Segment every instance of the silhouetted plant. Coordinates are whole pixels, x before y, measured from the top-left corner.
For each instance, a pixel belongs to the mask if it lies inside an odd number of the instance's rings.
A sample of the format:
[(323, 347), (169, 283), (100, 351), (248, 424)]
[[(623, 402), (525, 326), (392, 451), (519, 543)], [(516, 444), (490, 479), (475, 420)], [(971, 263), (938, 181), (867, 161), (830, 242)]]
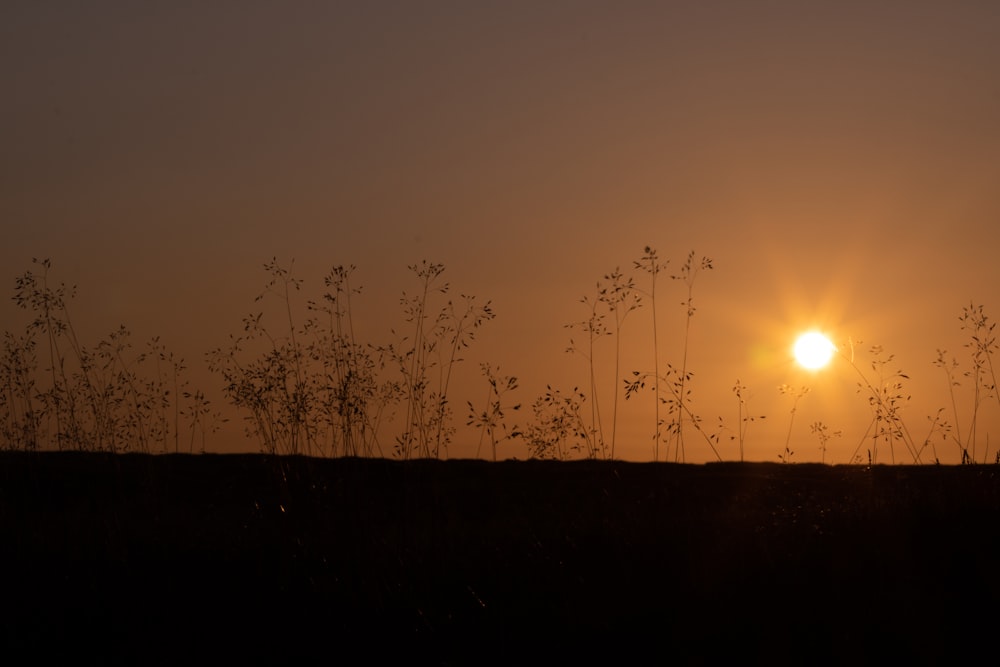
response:
[(804, 386), (796, 390), (788, 384), (783, 384), (778, 387), (779, 394), (792, 396), (792, 405), (790, 412), (789, 426), (783, 453), (779, 453), (779, 459), (783, 462), (787, 463), (789, 458), (795, 453), (790, 449), (790, 443), (793, 426), (798, 403), (810, 390), (809, 388)]
[(454, 433), (454, 428), (451, 422), (450, 394), (449, 390), (453, 371), (457, 363), (464, 361), (463, 352), (475, 340), (476, 332), (483, 324), (495, 318), (495, 314), (489, 301), (481, 305), (477, 304), (475, 296), (460, 294), (458, 302), (449, 299), (439, 317), (438, 339), (446, 344), (437, 347), (439, 351), (437, 364), (440, 371), (435, 394), (434, 435), (434, 455), (438, 456), (442, 450), (446, 450)]
[[(282, 301), (285, 324), (283, 333), (272, 332), (264, 321), (264, 310), (249, 314), (243, 321), (243, 335), (231, 336), (228, 347), (215, 349), (209, 353), (209, 369), (221, 374), (225, 383), (222, 390), (236, 408), (249, 410), (247, 434), (259, 439), (262, 451), (269, 454), (316, 454), (316, 422), (310, 418), (315, 396), (310, 392), (303, 367), (306, 351), (299, 343), (292, 305), (292, 292), (300, 289), (302, 281), (293, 275), (291, 263), (286, 269), (274, 258), (263, 266), (271, 278), (254, 300), (258, 303), (270, 294)], [(248, 363), (241, 360), (247, 354), (252, 355)]]
[(312, 338), (308, 348), (310, 361), (320, 364), (318, 371), (310, 372), (309, 383), (311, 391), (316, 394), (320, 414), (318, 418), (324, 428), (331, 455), (368, 456), (381, 451), (378, 435), (386, 407), (398, 399), (400, 388), (396, 382), (380, 382), (378, 377), (384, 366), (384, 353), (359, 343), (355, 335), (351, 297), (362, 292), (359, 288), (351, 286), (350, 279), (356, 267), (334, 266), (324, 280), (327, 290), (319, 303), (310, 301), (307, 308), (316, 314), (307, 321), (306, 330)]
[(656, 250), (646, 245), (642, 257), (633, 263), (635, 268), (650, 274), (650, 288), (648, 294), (651, 306), (652, 318), (653, 358), (654, 363), (653, 378), (654, 406), (654, 462), (659, 461), (662, 421), (660, 417), (660, 407), (661, 403), (659, 341), (656, 295), (657, 278), (660, 272), (668, 266), (668, 261), (660, 262)]
[(842, 431), (830, 431), (827, 425), (820, 421), (815, 421), (810, 427), (811, 432), (816, 435), (819, 441), (819, 449), (821, 453), (821, 463), (825, 463), (825, 455), (827, 451), (827, 444), (831, 438), (842, 436)]
[(970, 459), (976, 461), (977, 432), (980, 403), (995, 397), (1000, 403), (1000, 395), (996, 390), (997, 382), (991, 354), (997, 347), (996, 339), (993, 331), (996, 323), (989, 321), (982, 305), (976, 306), (971, 303), (964, 308), (960, 318), (962, 330), (969, 333), (970, 341), (964, 346), (971, 350), (972, 369), (965, 374), (972, 379), (974, 388), (973, 406), (970, 426), (969, 439), (966, 449), (971, 448)]
[(874, 345), (869, 349), (872, 356), (871, 367), (876, 376), (875, 381), (871, 381), (858, 367), (854, 359), (854, 349), (857, 342), (848, 340), (847, 347), (850, 351), (850, 358), (845, 356), (861, 379), (858, 385), (858, 393), (866, 396), (873, 415), (872, 421), (862, 437), (855, 451), (856, 454), (870, 433), (872, 440), (872, 447), (868, 450), (870, 464), (878, 463), (878, 451), (880, 442), (889, 447), (891, 463), (895, 463), (895, 442), (902, 442), (910, 453), (914, 463), (920, 462), (920, 453), (914, 444), (902, 416), (902, 410), (910, 399), (910, 395), (904, 395), (902, 381), (910, 378), (900, 370), (890, 371), (886, 368), (894, 359), (894, 355), (883, 356), (884, 351), (881, 345)]
[(149, 382), (143, 387), (143, 381), (136, 369), (147, 359), (144, 352), (128, 360), (123, 355), (131, 352), (130, 334), (123, 326), (98, 343), (96, 356), (95, 371), (98, 395), (109, 431), (108, 435), (112, 450), (124, 450), (135, 444), (142, 453), (151, 451), (153, 442), (165, 443), (169, 429), (162, 417), (162, 407), (166, 405), (167, 393), (163, 382), (158, 379)]
[(44, 433), (42, 426), (43, 406), (36, 401), (37, 393), (35, 375), (37, 367), (37, 359), (35, 354), (36, 340), (29, 335), (18, 337), (8, 331), (4, 333), (2, 356), (0, 360), (0, 380), (2, 387), (0, 394), (0, 434), (3, 450), (32, 451), (38, 449), (43, 443)]
[[(673, 380), (677, 371), (668, 363), (663, 385), (671, 392), (671, 396), (663, 401), (673, 410), (676, 409), (682, 416), (706, 441), (718, 461), (723, 460), (715, 444), (718, 439), (717, 434), (710, 434), (703, 428), (701, 417), (694, 413), (690, 406), (690, 401), (681, 401), (678, 395), (679, 384)], [(624, 380), (626, 400), (639, 391), (645, 388), (647, 380), (652, 374), (643, 374), (638, 371), (633, 371), (633, 377), (632, 381)], [(677, 418), (665, 424), (668, 433), (675, 434), (679, 423)]]
[(737, 379), (735, 384), (732, 389), (738, 401), (738, 441), (740, 458), (740, 462), (744, 462), (744, 449), (746, 440), (746, 436), (749, 424), (755, 421), (766, 419), (765, 415), (751, 415), (748, 410), (749, 390)]
[[(996, 392), (997, 383), (991, 355), (997, 348), (996, 338), (993, 332), (995, 325), (986, 314), (983, 306), (971, 304), (964, 307), (960, 318), (961, 330), (968, 332), (970, 341), (962, 345), (970, 350), (971, 369), (961, 374), (972, 381), (972, 405), (969, 414), (969, 429), (963, 437), (955, 388), (962, 386), (957, 377), (961, 365), (955, 357), (948, 358), (947, 350), (938, 349), (934, 365), (942, 369), (947, 378), (952, 418), (955, 425), (955, 432), (951, 437), (958, 447), (963, 461), (976, 461), (977, 435), (981, 405), (993, 397), (1000, 403), (1000, 393)], [(985, 463), (989, 452), (982, 457)]]
[(614, 459), (616, 452), (616, 441), (619, 394), (620, 363), (622, 339), (621, 334), (623, 324), (629, 313), (639, 308), (642, 302), (636, 291), (633, 279), (622, 274), (617, 267), (613, 272), (604, 276), (604, 282), (599, 285), (598, 300), (606, 306), (611, 319), (615, 344), (614, 361), (614, 371), (610, 457)]
[[(964, 451), (966, 446), (962, 439), (960, 418), (958, 410), (955, 388), (960, 386), (960, 382), (956, 379), (955, 374), (959, 368), (959, 362), (953, 356), (950, 360), (946, 359), (947, 351), (942, 349), (938, 349), (936, 359), (933, 364), (942, 369), (946, 376), (955, 429), (954, 440), (960, 450), (960, 454)], [(941, 409), (938, 413), (940, 416)]]
[(405, 431), (397, 439), (397, 455), (408, 459), (415, 450), (422, 457), (431, 457), (431, 448), (432, 410), (428, 372), (433, 364), (430, 354), (438, 343), (433, 336), (433, 324), (427, 325), (428, 300), (432, 289), (444, 294), (448, 292), (448, 284), (436, 285), (438, 279), (444, 270), (444, 265), (424, 262), (420, 266), (412, 265), (408, 268), (416, 274), (421, 283), (421, 290), (416, 296), (408, 296), (405, 291), (401, 301), (406, 321), (412, 324), (413, 332), (409, 338), (402, 338), (401, 346), (409, 340), (409, 346), (399, 350), (390, 345), (389, 350), (398, 363), (403, 379), (402, 386), (406, 403)]
[(673, 434), (676, 438), (675, 453), (675, 460), (684, 461), (683, 412), (690, 393), (686, 386), (691, 377), (687, 368), (691, 321), (696, 311), (693, 300), (693, 288), (697, 274), (703, 270), (709, 270), (713, 268), (712, 259), (703, 256), (699, 261), (695, 261), (695, 252), (691, 251), (688, 255), (678, 274), (671, 275), (671, 279), (683, 282), (687, 289), (686, 299), (681, 304), (686, 308), (686, 314), (681, 367), (674, 377), (678, 387), (675, 396), (678, 404), (673, 407), (672, 411), (676, 416)]
[[(490, 304), (477, 305), (474, 296), (460, 295), (460, 301), (448, 300), (432, 319), (430, 314), (432, 294), (448, 294), (449, 284), (438, 281), (445, 266), (424, 261), (419, 265), (412, 265), (408, 268), (415, 273), (420, 282), (420, 290), (414, 295), (404, 294), (401, 300), (406, 321), (412, 325), (412, 335), (403, 338), (399, 345), (390, 345), (386, 350), (391, 358), (395, 360), (401, 372), (403, 396), (407, 406), (404, 431), (397, 439), (396, 454), (407, 460), (414, 454), (427, 458), (438, 458), (445, 454), (454, 432), (449, 401), (449, 390), (451, 375), (455, 365), (463, 360), (460, 353), (474, 341), (476, 330), (495, 316)], [(436, 377), (431, 377), (431, 370), (436, 370)]]
[[(86, 380), (86, 358), (77, 341), (68, 317), (66, 302), (75, 295), (75, 287), (67, 287), (64, 283), (51, 288), (48, 283), (48, 274), (51, 264), (48, 259), (31, 261), (41, 268), (40, 276), (29, 270), (16, 279), (14, 301), (19, 307), (33, 313), (35, 318), (28, 326), (27, 334), (31, 338), (39, 334), (44, 334), (48, 360), (49, 388), (37, 394), (47, 420), (54, 423), (54, 435), (58, 450), (72, 446), (88, 450), (89, 438), (84, 438), (83, 429), (79, 423), (81, 407), (77, 404), (83, 395), (70, 391), (72, 370), (67, 369), (65, 356), (61, 348), (65, 338), (70, 343)], [(92, 409), (96, 403), (90, 390), (90, 382), (85, 382), (84, 390), (90, 395)], [(98, 421), (98, 415), (93, 413), (94, 421)]]
[[(229, 345), (209, 352), (209, 368), (223, 376), (224, 392), (234, 406), (247, 411), (247, 434), (258, 440), (263, 453), (286, 454), (368, 456), (380, 451), (378, 433), (385, 406), (397, 398), (398, 388), (394, 383), (379, 383), (377, 376), (383, 365), (376, 351), (355, 341), (350, 296), (359, 292), (348, 281), (355, 267), (334, 266), (324, 280), (327, 289), (320, 302), (306, 300), (307, 315), (299, 326), (292, 302), (293, 294), (300, 291), (303, 281), (274, 259), (263, 266), (271, 278), (254, 302), (273, 294), (282, 304), (280, 319), (286, 324), (280, 333), (272, 332), (265, 323), (263, 310), (243, 319), (243, 334), (230, 337)], [(191, 410), (198, 410), (199, 395), (194, 394)]]
[[(2, 379), (5, 392), (2, 400), (4, 447), (10, 449), (38, 449), (48, 447), (89, 451), (166, 451), (171, 436), (176, 444), (181, 427), (177, 387), (182, 386), (183, 365), (154, 337), (145, 352), (134, 353), (129, 332), (123, 325), (89, 349), (78, 340), (69, 313), (68, 303), (75, 295), (75, 287), (49, 285), (50, 260), (32, 260), (40, 271), (28, 271), (16, 279), (14, 302), (34, 316), (21, 337), (5, 332)], [(44, 338), (48, 366), (39, 372), (37, 352), (38, 337)], [(162, 371), (161, 362), (166, 359), (173, 360), (172, 381)]]
[(936, 463), (939, 459), (933, 437), (936, 433), (941, 436), (942, 440), (948, 440), (951, 428), (950, 424), (940, 417), (946, 408), (939, 408), (936, 415), (926, 417), (931, 424), (927, 435), (920, 449), (921, 454), (928, 446), (932, 448), (932, 455)]
[(504, 405), (503, 399), (506, 394), (518, 388), (517, 377), (499, 375), (499, 367), (494, 367), (488, 363), (481, 363), (482, 374), (487, 378), (488, 390), (485, 408), (478, 412), (471, 401), (468, 401), (469, 415), (467, 426), (474, 426), (480, 429), (480, 436), (476, 456), (480, 457), (485, 438), (489, 439), (493, 461), (497, 461), (497, 446), (502, 442), (521, 435), (516, 426), (508, 428), (505, 419), (505, 410), (518, 411), (521, 404)]
[[(657, 368), (654, 372), (633, 371), (631, 380), (625, 379), (626, 400), (646, 386), (647, 380), (652, 379), (653, 388), (659, 402), (667, 406), (667, 419), (657, 419), (658, 430), (656, 437), (666, 431), (666, 460), (670, 459), (670, 444), (674, 443), (674, 462), (681, 462), (685, 459), (684, 446), (684, 424), (689, 423), (704, 437), (718, 460), (722, 460), (715, 445), (718, 438), (707, 433), (701, 425), (701, 419), (691, 409), (689, 383), (694, 374), (687, 367), (691, 320), (696, 311), (693, 299), (693, 288), (696, 276), (702, 270), (709, 270), (713, 268), (711, 259), (703, 256), (699, 263), (695, 261), (695, 254), (692, 250), (688, 255), (679, 272), (670, 276), (674, 280), (682, 281), (686, 288), (686, 299), (680, 303), (685, 307), (686, 314), (680, 367), (667, 363), (664, 373), (659, 372), (658, 354), (654, 355)], [(648, 251), (642, 260), (636, 264), (653, 273), (651, 261), (655, 261), (655, 254)], [(665, 388), (667, 392), (660, 393)]]
[(597, 435), (595, 431), (587, 426), (581, 413), (582, 404), (586, 401), (586, 395), (575, 386), (570, 394), (566, 395), (548, 385), (544, 394), (534, 401), (532, 408), (534, 418), (521, 434), (532, 457), (537, 458), (564, 460), (580, 453), (591, 459), (598, 458), (600, 449), (596, 439)]
[(214, 433), (219, 429), (219, 425), (227, 421), (219, 411), (212, 410), (211, 403), (201, 390), (185, 391), (181, 394), (187, 401), (186, 406), (178, 412), (189, 421), (189, 453), (193, 453), (196, 436), (200, 435), (200, 453), (205, 453), (207, 444), (206, 440), (209, 433)]
[[(421, 283), (418, 291), (401, 299), (409, 331), (398, 342), (379, 348), (356, 340), (351, 307), (353, 267), (335, 266), (325, 280), (328, 290), (320, 301), (306, 301), (307, 317), (296, 316), (295, 297), (303, 283), (274, 258), (263, 266), (271, 278), (256, 301), (277, 296), (282, 324), (273, 327), (262, 311), (244, 318), (242, 334), (209, 354), (210, 369), (223, 375), (227, 397), (239, 409), (247, 411), (248, 433), (260, 440), (262, 451), (279, 454), (380, 455), (379, 432), (391, 403), (402, 399), (407, 409), (395, 452), (400, 457), (445, 457), (455, 432), (449, 394), (453, 372), (481, 326), (495, 317), (489, 302), (481, 306), (471, 295), (448, 299), (449, 285), (441, 281), (444, 265), (425, 262), (410, 267)], [(33, 317), (21, 335), (5, 330), (0, 355), (0, 448), (9, 450), (72, 449), (87, 451), (193, 452), (200, 435), (200, 450), (222, 419), (201, 391), (188, 386), (185, 364), (154, 337), (145, 348), (133, 349), (130, 332), (122, 325), (89, 348), (78, 339), (68, 310), (76, 288), (49, 282), (50, 261), (32, 261), (37, 267), (16, 279), (14, 302)], [(660, 443), (665, 443), (665, 459), (685, 460), (685, 436), (693, 426), (722, 461), (716, 445), (725, 429), (721, 416), (717, 433), (708, 434), (692, 407), (688, 355), (694, 306), (693, 287), (698, 273), (713, 266), (707, 257), (697, 262), (692, 251), (674, 278), (686, 287), (684, 332), (679, 365), (661, 362), (657, 306), (657, 276), (667, 266), (648, 245), (634, 267), (651, 275), (648, 292), (618, 269), (604, 275), (594, 296), (581, 299), (589, 312), (586, 320), (569, 325), (586, 333), (585, 345), (570, 341), (570, 350), (583, 354), (589, 364), (589, 390), (564, 394), (550, 387), (532, 405), (534, 421), (522, 430), (505, 422), (506, 413), (521, 407), (504, 399), (517, 388), (517, 378), (499, 374), (499, 367), (481, 364), (487, 383), (486, 403), (479, 408), (470, 401), (467, 425), (480, 429), (477, 457), (488, 440), (494, 461), (501, 443), (521, 436), (533, 457), (562, 459), (574, 457), (615, 458), (621, 379), (626, 399), (649, 384), (655, 396), (653, 460), (660, 459)], [(935, 363), (947, 376), (954, 427), (944, 419), (945, 407), (929, 418), (929, 434), (917, 448), (902, 417), (910, 398), (903, 390), (907, 375), (890, 367), (895, 357), (872, 345), (869, 376), (855, 362), (855, 343), (849, 340), (849, 362), (859, 375), (858, 390), (872, 410), (872, 418), (852, 457), (856, 462), (867, 439), (869, 464), (876, 464), (887, 447), (893, 464), (897, 445), (903, 442), (916, 464), (928, 447), (937, 462), (936, 439), (957, 443), (964, 464), (977, 461), (983, 402), (1000, 399), (992, 357), (997, 347), (994, 329), (982, 306), (969, 303), (959, 319), (969, 336), (970, 369), (962, 374), (971, 381), (972, 407), (960, 429), (958, 361), (939, 348)], [(652, 303), (653, 372), (619, 378), (624, 320), (644, 303), (642, 294)], [(607, 440), (602, 423), (595, 352), (598, 338), (614, 336), (612, 412)], [(763, 418), (749, 413), (746, 387), (737, 379), (738, 425), (734, 436), (743, 462), (749, 423)], [(809, 390), (779, 389), (793, 398), (785, 446), (778, 459), (788, 463), (794, 453), (790, 446), (798, 402)], [(841, 435), (817, 421), (812, 424), (824, 464), (830, 438)], [(398, 369), (398, 380), (382, 380), (387, 361)], [(982, 462), (991, 455), (987, 433)]]
[[(595, 343), (599, 338), (612, 335), (606, 324), (607, 313), (600, 308), (601, 302), (599, 298), (590, 298), (586, 296), (579, 300), (589, 309), (588, 319), (566, 325), (569, 328), (577, 328), (583, 331), (587, 336), (586, 349), (582, 349), (571, 337), (569, 346), (566, 351), (582, 355), (588, 363), (589, 377), (589, 391), (591, 398), (589, 431), (594, 437), (596, 448), (600, 450), (602, 457), (607, 456), (603, 425), (601, 417), (595, 359)], [(597, 291), (601, 291), (601, 286), (598, 282)]]
[(180, 453), (182, 430), (187, 432), (187, 452), (193, 453), (196, 436), (200, 435), (201, 444), (200, 451), (205, 452), (207, 435), (218, 431), (221, 424), (227, 421), (218, 410), (214, 410), (211, 403), (202, 390), (192, 388), (184, 375), (187, 368), (183, 359), (177, 357), (161, 343), (159, 337), (154, 337), (148, 344), (147, 358), (152, 358), (156, 370), (155, 385), (158, 389), (158, 412), (153, 419), (161, 426), (156, 430), (160, 435), (160, 451), (168, 452), (172, 441), (174, 453)]

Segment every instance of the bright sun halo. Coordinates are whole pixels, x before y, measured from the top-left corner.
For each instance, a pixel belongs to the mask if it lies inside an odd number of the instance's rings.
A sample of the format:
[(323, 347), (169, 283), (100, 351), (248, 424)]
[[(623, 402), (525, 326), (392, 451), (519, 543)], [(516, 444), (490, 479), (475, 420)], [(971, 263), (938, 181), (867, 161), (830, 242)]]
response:
[(823, 367), (829, 363), (836, 349), (829, 339), (821, 333), (815, 332), (809, 332), (803, 334), (796, 340), (793, 351), (795, 358), (800, 365), (812, 371)]

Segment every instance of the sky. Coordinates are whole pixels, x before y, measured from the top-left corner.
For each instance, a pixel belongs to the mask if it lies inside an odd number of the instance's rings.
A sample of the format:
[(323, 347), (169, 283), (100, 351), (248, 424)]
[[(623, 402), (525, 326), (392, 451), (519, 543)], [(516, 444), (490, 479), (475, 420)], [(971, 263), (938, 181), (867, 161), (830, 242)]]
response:
[[(91, 345), (124, 323), (138, 344), (154, 335), (188, 362), (188, 376), (229, 417), (206, 449), (225, 452), (255, 450), (205, 362), (206, 353), (240, 332), (245, 315), (282, 304), (258, 301), (272, 256), (303, 280), (300, 304), (323, 293), (323, 276), (335, 265), (355, 265), (354, 322), (359, 339), (383, 346), (405, 325), (400, 299), (419, 287), (410, 264), (440, 262), (452, 292), (490, 302), (496, 317), (478, 329), (450, 388), (458, 432), (446, 455), (455, 459), (481, 454), (478, 431), (464, 429), (466, 400), (482, 402), (488, 388), (479, 366), (486, 361), (519, 378), (510, 423), (530, 424), (532, 403), (548, 387), (589, 389), (590, 362), (566, 349), (582, 332), (564, 325), (586, 319), (599, 281), (618, 268), (648, 292), (650, 275), (632, 268), (648, 245), (670, 264), (658, 278), (656, 305), (661, 374), (669, 363), (690, 370), (690, 404), (725, 460), (739, 459), (737, 380), (753, 416), (744, 439), (744, 458), (774, 461), (789, 448), (792, 461), (850, 462), (870, 450), (873, 413), (858, 374), (877, 384), (870, 347), (882, 345), (886, 371), (906, 373), (903, 418), (916, 444), (924, 443), (938, 409), (967, 442), (974, 406), (970, 337), (959, 318), (971, 304), (998, 318), (1000, 178), (1000, 8), (993, 2), (600, 2), (555, 0), (538, 2), (14, 2), (0, 6), (0, 220), (4, 221), (0, 262), (9, 290), (36, 258), (51, 258), (53, 279), (78, 285), (73, 325)], [(605, 438), (622, 379), (654, 370), (651, 299), (646, 294), (616, 336), (602, 338), (593, 355)], [(654, 395), (648, 390), (617, 404), (616, 457), (640, 461), (654, 458)], [(807, 373), (791, 360), (794, 336), (813, 327), (826, 332), (842, 352), (826, 370)], [(982, 461), (1000, 451), (1000, 400), (979, 403), (975, 457)], [(693, 280), (694, 315), (687, 321), (685, 281), (672, 279), (690, 252), (713, 263)], [(961, 445), (937, 435), (920, 460), (959, 461)], [(717, 456), (688, 426), (683, 460), (702, 463)], [(4, 331), (22, 331), (27, 315), (5, 298), (0, 308)], [(934, 364), (939, 348), (959, 363), (953, 404), (947, 374)], [(528, 457), (523, 441), (503, 442), (499, 457)], [(820, 452), (815, 422), (841, 433)], [(878, 461), (912, 462), (904, 449), (881, 450)], [(777, 388), (809, 389), (798, 402)], [(621, 344), (619, 375), (613, 373), (616, 342)]]

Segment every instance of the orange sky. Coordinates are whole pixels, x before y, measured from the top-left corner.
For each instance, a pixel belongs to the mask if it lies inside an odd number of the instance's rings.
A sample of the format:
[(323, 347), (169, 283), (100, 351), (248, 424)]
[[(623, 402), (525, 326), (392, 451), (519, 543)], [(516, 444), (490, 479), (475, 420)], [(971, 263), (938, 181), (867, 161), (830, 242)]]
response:
[[(84, 338), (94, 341), (125, 322), (139, 341), (155, 335), (188, 360), (195, 383), (217, 393), (220, 380), (204, 371), (203, 354), (237, 331), (266, 279), (261, 264), (273, 256), (290, 261), (315, 295), (329, 266), (354, 263), (365, 292), (356, 304), (362, 338), (382, 344), (402, 319), (397, 300), (414, 286), (406, 266), (424, 259), (444, 264), (453, 290), (492, 300), (497, 315), (468, 353), (452, 398), (459, 407), (480, 394), (479, 361), (490, 361), (522, 380), (518, 400), (527, 405), (546, 388), (586, 383), (586, 360), (563, 352), (572, 333), (563, 326), (587, 316), (579, 301), (615, 266), (627, 270), (649, 244), (676, 269), (690, 250), (713, 258), (715, 269), (696, 281), (689, 361), (695, 410), (707, 424), (735, 425), (737, 405), (731, 389), (737, 378), (752, 391), (751, 412), (768, 416), (747, 433), (747, 459), (775, 460), (785, 444), (790, 404), (777, 385), (811, 386), (794, 416), (794, 461), (820, 459), (809, 424), (820, 420), (845, 434), (831, 443), (827, 461), (848, 462), (872, 416), (848, 366), (810, 376), (792, 366), (787, 353), (798, 330), (819, 325), (839, 340), (861, 339), (864, 371), (868, 344), (881, 344), (909, 377), (906, 422), (918, 441), (927, 431), (927, 415), (950, 406), (944, 374), (932, 364), (941, 347), (969, 366), (958, 316), (971, 300), (999, 318), (997, 247), (1000, 169), (1000, 9), (988, 2), (621, 2), (5, 3), (0, 8), (0, 216), (5, 227), (0, 259), (10, 285), (35, 257), (51, 257), (56, 278), (80, 285), (73, 315)], [(617, 452), (626, 459), (652, 458), (650, 395), (621, 406)], [(680, 284), (662, 281), (658, 305), (664, 358), (678, 363), (684, 322)], [(625, 371), (652, 368), (649, 308), (631, 314), (624, 327)], [(981, 405), (979, 454), (1000, 447), (1000, 408), (995, 400)], [(248, 447), (235, 420), (214, 441), (221, 452)], [(24, 316), (9, 303), (0, 305), (5, 330), (20, 330)], [(450, 455), (472, 455), (477, 435), (460, 433)], [(689, 462), (714, 458), (703, 443), (687, 443)], [(972, 394), (959, 394), (959, 422), (968, 421)], [(605, 371), (602, 411), (609, 412), (613, 381)], [(955, 444), (938, 446), (942, 462), (957, 459)], [(722, 457), (737, 458), (735, 444), (725, 442)], [(527, 456), (517, 443), (500, 454)], [(613, 348), (605, 345), (598, 363), (609, 363)]]

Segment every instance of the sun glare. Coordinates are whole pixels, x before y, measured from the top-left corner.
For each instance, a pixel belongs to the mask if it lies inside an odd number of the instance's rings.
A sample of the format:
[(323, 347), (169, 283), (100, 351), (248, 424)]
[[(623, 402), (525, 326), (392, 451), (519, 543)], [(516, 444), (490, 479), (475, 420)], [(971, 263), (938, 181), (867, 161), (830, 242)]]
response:
[(816, 370), (826, 366), (830, 361), (836, 348), (826, 336), (817, 332), (810, 332), (802, 334), (796, 341), (793, 350), (796, 361), (807, 369)]

